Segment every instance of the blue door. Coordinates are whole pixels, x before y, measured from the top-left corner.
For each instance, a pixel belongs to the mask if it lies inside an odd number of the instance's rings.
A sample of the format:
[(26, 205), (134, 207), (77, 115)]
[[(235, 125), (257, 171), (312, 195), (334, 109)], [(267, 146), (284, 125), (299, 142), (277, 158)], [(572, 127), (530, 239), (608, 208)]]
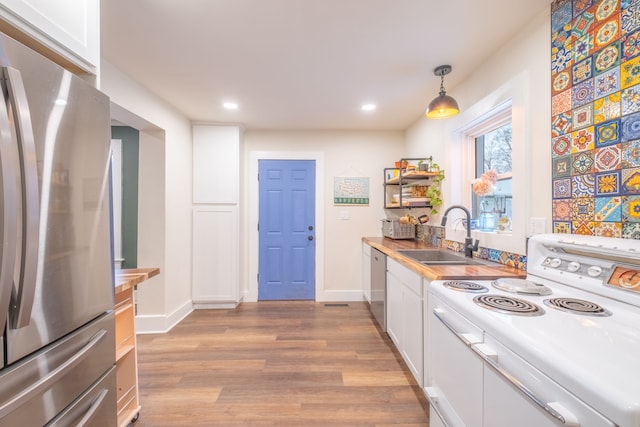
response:
[(315, 300), (315, 160), (259, 160), (259, 255), (258, 300)]

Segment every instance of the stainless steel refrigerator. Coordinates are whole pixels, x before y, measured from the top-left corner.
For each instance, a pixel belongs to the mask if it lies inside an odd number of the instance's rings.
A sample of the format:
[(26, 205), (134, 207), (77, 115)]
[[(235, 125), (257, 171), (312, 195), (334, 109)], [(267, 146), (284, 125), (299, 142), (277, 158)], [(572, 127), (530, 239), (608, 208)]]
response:
[(110, 122), (108, 98), (76, 76), (6, 36), (0, 33), (0, 85), (2, 92), (0, 107), (0, 323), (3, 334), (0, 338), (0, 426), (112, 426), (116, 424), (115, 341), (113, 269), (111, 239), (109, 166)]

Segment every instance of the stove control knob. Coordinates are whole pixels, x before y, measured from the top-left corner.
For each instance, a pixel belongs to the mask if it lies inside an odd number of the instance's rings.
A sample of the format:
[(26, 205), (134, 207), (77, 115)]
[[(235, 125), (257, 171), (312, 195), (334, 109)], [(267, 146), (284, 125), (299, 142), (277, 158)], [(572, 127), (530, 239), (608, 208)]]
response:
[(590, 266), (587, 270), (587, 274), (592, 277), (596, 277), (600, 275), (602, 272), (602, 268), (599, 266)]
[(578, 271), (580, 267), (580, 263), (575, 261), (573, 261), (568, 263), (567, 268), (569, 272), (574, 272)]
[(552, 268), (556, 268), (560, 266), (562, 262), (561, 259), (557, 258), (550, 258), (545, 261), (545, 264)]

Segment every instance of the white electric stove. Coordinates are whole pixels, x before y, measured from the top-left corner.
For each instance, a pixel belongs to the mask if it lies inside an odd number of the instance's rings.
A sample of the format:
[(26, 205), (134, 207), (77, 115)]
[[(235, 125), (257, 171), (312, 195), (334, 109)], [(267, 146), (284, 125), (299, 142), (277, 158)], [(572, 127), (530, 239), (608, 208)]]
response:
[(528, 247), (528, 271), (526, 279), (499, 279), (495, 281), (433, 281), (429, 287), (430, 357), (429, 377), (425, 390), (437, 419), (432, 425), (497, 427), (518, 426), (611, 426), (640, 427), (640, 241), (632, 240), (555, 234), (531, 237)]

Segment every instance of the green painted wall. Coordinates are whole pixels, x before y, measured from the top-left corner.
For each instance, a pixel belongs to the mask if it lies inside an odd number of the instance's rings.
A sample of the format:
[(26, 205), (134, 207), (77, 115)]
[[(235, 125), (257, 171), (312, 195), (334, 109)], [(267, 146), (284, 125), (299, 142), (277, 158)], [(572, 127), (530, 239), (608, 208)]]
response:
[(121, 268), (137, 268), (137, 262), (138, 202), (138, 171), (139, 149), (139, 131), (130, 127), (120, 126), (112, 126), (112, 139), (118, 139), (122, 140), (122, 215), (122, 253), (124, 261)]

